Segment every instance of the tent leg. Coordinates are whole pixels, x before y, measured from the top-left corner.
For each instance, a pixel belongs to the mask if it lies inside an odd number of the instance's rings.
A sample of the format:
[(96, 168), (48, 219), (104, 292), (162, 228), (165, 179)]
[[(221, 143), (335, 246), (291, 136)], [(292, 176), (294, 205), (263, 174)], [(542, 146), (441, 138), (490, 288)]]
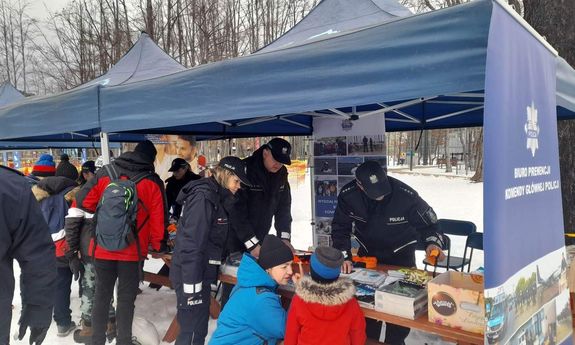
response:
[(311, 189), (310, 187), (311, 195), (311, 214), (312, 236), (312, 246), (315, 248), (317, 245), (317, 241), (318, 241), (316, 232), (315, 228), (315, 211), (314, 176), (314, 136), (311, 136), (309, 141), (308, 156), (308, 166), (310, 170), (309, 177), (310, 175), (310, 179)]
[(108, 134), (104, 132), (100, 132), (101, 149), (103, 161), (104, 164), (108, 164), (110, 163), (110, 159), (109, 142)]

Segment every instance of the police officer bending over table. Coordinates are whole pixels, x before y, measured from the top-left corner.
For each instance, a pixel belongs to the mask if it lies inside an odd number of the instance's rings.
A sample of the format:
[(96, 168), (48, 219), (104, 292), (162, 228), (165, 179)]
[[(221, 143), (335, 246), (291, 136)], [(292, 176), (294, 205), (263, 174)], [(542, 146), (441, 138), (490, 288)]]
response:
[(208, 329), (208, 325), (211, 285), (217, 280), (219, 265), (226, 254), (226, 241), (230, 227), (229, 212), (235, 201), (234, 195), (240, 188), (240, 183), (250, 186), (250, 182), (246, 175), (246, 164), (237, 157), (224, 157), (215, 169), (212, 177), (192, 181), (183, 187), (178, 197), (178, 203), (183, 205), (183, 212), (179, 222), (175, 246), (170, 273), (170, 279), (176, 291), (177, 299), (177, 318), (181, 330), (175, 345), (203, 345)]
[[(350, 273), (352, 269), (351, 239), (352, 231), (360, 244), (359, 256), (375, 256), (380, 264), (415, 267), (415, 252), (418, 241), (424, 241), (428, 255), (434, 249), (438, 249), (440, 254), (438, 260), (443, 260), (443, 239), (436, 225), (437, 219), (434, 211), (412, 188), (398, 180), (388, 176), (382, 167), (375, 161), (367, 161), (357, 168), (355, 173), (356, 179), (343, 187), (338, 197), (338, 201), (332, 224), (332, 238), (334, 247), (343, 251), (345, 260), (341, 270), (345, 273)], [(386, 324), (385, 343), (390, 345), (403, 344), (411, 329), (395, 325)], [(369, 338), (378, 340), (381, 332), (381, 322), (367, 318), (366, 323), (366, 331)]]
[(236, 204), (233, 228), (236, 236), (231, 246), (234, 251), (250, 251), (253, 256), (259, 257), (260, 243), (268, 233), (274, 217), (277, 235), (294, 251), (290, 243), (291, 237), (291, 195), (287, 169), (284, 165), (290, 165), (291, 145), (286, 140), (279, 138), (274, 138), (254, 152), (250, 157), (244, 159), (248, 169), (248, 177), (252, 183), (252, 187), (244, 188), (238, 193), (239, 200)]

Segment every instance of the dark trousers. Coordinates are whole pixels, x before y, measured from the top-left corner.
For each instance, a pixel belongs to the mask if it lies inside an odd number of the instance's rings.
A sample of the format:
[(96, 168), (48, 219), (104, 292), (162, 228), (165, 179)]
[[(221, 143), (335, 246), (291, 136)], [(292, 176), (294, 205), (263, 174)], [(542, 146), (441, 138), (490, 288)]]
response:
[(94, 263), (96, 271), (96, 286), (93, 309), (92, 310), (92, 327), (93, 331), (92, 340), (92, 345), (104, 345), (106, 341), (106, 333), (110, 302), (113, 296), (115, 283), (118, 279), (117, 307), (116, 312), (117, 338), (116, 345), (132, 345), (132, 325), (134, 313), (134, 304), (136, 297), (139, 284), (139, 266), (138, 262), (103, 260), (96, 259)]
[[(415, 246), (405, 247), (407, 249), (393, 255), (393, 256), (384, 258), (378, 257), (378, 263), (406, 267), (415, 267)], [(410, 332), (410, 328), (405, 327), (388, 323), (386, 323), (385, 344), (392, 345), (402, 345)], [(366, 319), (366, 334), (368, 338), (378, 340), (381, 333), (382, 322), (367, 318)]]
[(183, 286), (179, 284), (175, 287), (177, 298), (177, 320), (180, 326), (180, 333), (176, 340), (175, 345), (204, 345), (208, 330), (209, 314), (211, 291), (211, 284), (216, 282), (218, 270), (218, 266), (212, 265), (208, 265), (204, 273), (204, 275), (201, 293), (202, 303), (195, 305), (188, 305), (186, 296), (183, 292)]
[(73, 275), (69, 267), (57, 267), (57, 283), (56, 298), (54, 306), (54, 319), (59, 326), (69, 326), (71, 322), (70, 297), (71, 291), (71, 286)]

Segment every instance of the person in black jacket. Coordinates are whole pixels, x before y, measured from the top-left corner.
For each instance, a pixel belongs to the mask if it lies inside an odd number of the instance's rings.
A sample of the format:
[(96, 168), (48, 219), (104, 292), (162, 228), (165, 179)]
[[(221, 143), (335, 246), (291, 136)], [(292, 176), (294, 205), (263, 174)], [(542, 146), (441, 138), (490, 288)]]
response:
[(176, 345), (204, 344), (208, 329), (208, 325), (211, 284), (217, 280), (219, 266), (226, 255), (226, 242), (230, 227), (229, 214), (235, 200), (234, 196), (242, 185), (250, 186), (250, 182), (247, 176), (246, 164), (237, 157), (224, 157), (215, 169), (212, 177), (189, 182), (181, 191), (177, 202), (183, 205), (183, 211), (179, 221), (170, 273), (170, 279), (176, 291), (177, 299), (177, 318), (181, 330), (176, 341)]
[(191, 171), (190, 164), (182, 158), (175, 158), (172, 162), (169, 172), (172, 172), (172, 176), (166, 180), (166, 193), (169, 213), (171, 213), (171, 217), (177, 219), (180, 217), (181, 210), (181, 206), (176, 202), (178, 195), (181, 190), (188, 182), (199, 179), (202, 177)]
[(22, 306), (21, 316), (19, 322), (18, 339), (22, 340), (30, 327), (30, 334), (29, 343), (39, 345), (44, 341), (51, 322), (54, 301), (55, 297), (57, 272), (56, 265), (55, 249), (48, 227), (37, 202), (30, 190), (30, 186), (22, 174), (9, 168), (0, 166), (0, 276), (3, 280), (0, 295), (0, 345), (9, 345), (10, 329), (12, 313), (12, 302), (15, 284), (13, 273), (13, 259), (18, 260), (21, 270), (20, 283)]
[(278, 236), (294, 251), (290, 243), (291, 237), (291, 195), (287, 169), (284, 165), (290, 165), (291, 146), (286, 140), (279, 138), (274, 138), (254, 152), (250, 157), (244, 159), (248, 169), (248, 177), (252, 182), (252, 186), (243, 188), (238, 194), (238, 201), (234, 209), (233, 226), (235, 235), (230, 241), (230, 250), (235, 251), (250, 251), (253, 256), (258, 257), (261, 242), (270, 229), (273, 217), (275, 221), (275, 228)]
[[(415, 267), (415, 250), (419, 241), (424, 243), (428, 254), (434, 249), (439, 249), (439, 261), (445, 257), (442, 252), (443, 240), (436, 224), (437, 218), (432, 208), (409, 186), (387, 175), (383, 168), (375, 161), (367, 161), (358, 167), (355, 173), (356, 179), (343, 187), (338, 197), (338, 201), (332, 224), (332, 234), (333, 246), (343, 252), (345, 260), (341, 270), (345, 273), (350, 273), (352, 269), (351, 239), (352, 233), (360, 244), (359, 256), (375, 256), (380, 264)], [(409, 328), (387, 324), (385, 343), (391, 345), (402, 344), (409, 333)], [(368, 337), (378, 340), (381, 330), (381, 322), (366, 318)]]

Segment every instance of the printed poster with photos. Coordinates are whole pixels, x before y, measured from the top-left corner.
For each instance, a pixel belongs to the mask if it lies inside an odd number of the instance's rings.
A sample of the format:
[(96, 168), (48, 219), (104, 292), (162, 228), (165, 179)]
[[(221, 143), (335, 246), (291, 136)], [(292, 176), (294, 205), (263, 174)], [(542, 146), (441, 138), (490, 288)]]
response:
[(331, 245), (331, 224), (336, 208), (338, 194), (345, 185), (353, 181), (357, 167), (367, 160), (374, 160), (379, 162), (383, 167), (387, 167), (387, 148), (385, 138), (385, 119), (383, 115), (373, 115), (356, 121), (326, 118), (314, 118), (313, 187), (314, 217), (315, 222), (314, 231), (314, 246), (323, 245)]

